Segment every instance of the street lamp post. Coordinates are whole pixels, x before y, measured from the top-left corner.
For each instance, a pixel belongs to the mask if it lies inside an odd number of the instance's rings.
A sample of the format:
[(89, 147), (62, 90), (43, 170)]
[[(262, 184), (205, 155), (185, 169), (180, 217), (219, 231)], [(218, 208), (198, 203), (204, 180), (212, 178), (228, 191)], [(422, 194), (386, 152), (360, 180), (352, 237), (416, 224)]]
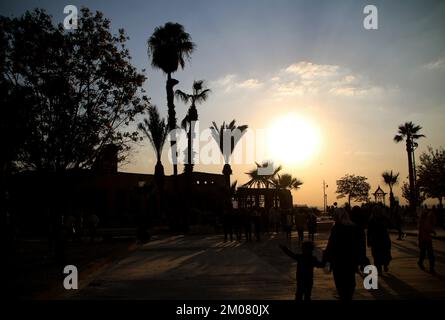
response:
[(328, 186), (325, 182), (325, 180), (323, 180), (323, 188), (324, 204), (324, 212), (326, 215), (327, 209), (327, 199), (326, 188), (328, 188)]

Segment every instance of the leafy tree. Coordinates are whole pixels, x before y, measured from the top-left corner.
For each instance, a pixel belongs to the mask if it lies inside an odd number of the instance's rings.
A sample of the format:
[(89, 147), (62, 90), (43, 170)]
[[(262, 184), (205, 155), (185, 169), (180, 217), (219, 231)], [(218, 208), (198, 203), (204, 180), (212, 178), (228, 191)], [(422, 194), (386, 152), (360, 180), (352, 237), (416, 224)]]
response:
[(445, 195), (445, 150), (442, 148), (434, 150), (430, 147), (429, 147), (427, 152), (422, 153), (420, 156), (420, 164), (417, 169), (418, 179), (418, 185), (421, 192), (430, 198), (437, 198), (441, 207), (442, 207), (442, 202)]
[[(154, 68), (160, 69), (167, 75), (166, 88), (168, 112), (168, 128), (173, 133), (177, 126), (176, 119), (176, 115), (174, 101), (174, 94), (173, 87), (180, 82), (172, 78), (172, 74), (177, 71), (179, 67), (184, 68), (186, 59), (190, 59), (190, 57), (195, 48), (195, 44), (191, 40), (190, 34), (186, 32), (183, 26), (177, 23), (167, 22), (164, 26), (160, 26), (155, 29), (152, 35), (148, 40), (148, 54), (151, 59), (151, 63)], [(174, 162), (173, 167), (175, 176), (177, 175), (176, 148), (175, 139), (171, 139), (171, 144)]]
[[(401, 187), (402, 193), (403, 198), (409, 203), (411, 198), (411, 196), (409, 184), (408, 182), (404, 182)], [(421, 205), (425, 200), (425, 196), (422, 194), (421, 194), (419, 189), (417, 185), (416, 184), (415, 193), (415, 200), (417, 205)]]
[(145, 108), (149, 103), (148, 98), (141, 98), (141, 88), (145, 79), (130, 62), (131, 58), (124, 44), (128, 38), (122, 28), (117, 35), (110, 34), (110, 21), (99, 12), (93, 13), (84, 7), (79, 14), (78, 30), (65, 31), (61, 24), (54, 25), (49, 15), (38, 9), (17, 18), (0, 17), (1, 33), (1, 69), (2, 111), (11, 118), (2, 117), (2, 130), (8, 130), (14, 127), (11, 132), (19, 132), (23, 129), (26, 134), (18, 135), (8, 161), (13, 161), (18, 168), (57, 172), (72, 168), (88, 168), (92, 166), (103, 148), (111, 144), (115, 145), (119, 151), (119, 159), (123, 160), (128, 153), (132, 143), (138, 139), (138, 132), (130, 124)]
[(366, 177), (346, 174), (346, 175), (337, 181), (337, 188), (336, 193), (338, 193), (337, 199), (347, 197), (349, 206), (351, 205), (351, 200), (356, 201), (369, 201), (369, 194), (370, 186), (368, 182)]
[(394, 136), (393, 140), (397, 143), (402, 142), (404, 139), (406, 143), (406, 148), (408, 159), (409, 182), (409, 186), (411, 197), (410, 203), (411, 207), (415, 207), (417, 205), (416, 198), (415, 174), (414, 171), (414, 151), (418, 145), (416, 141), (420, 138), (425, 137), (423, 134), (420, 134), (421, 126), (416, 125), (412, 122), (407, 122), (404, 124), (400, 125), (398, 129), (398, 133)]

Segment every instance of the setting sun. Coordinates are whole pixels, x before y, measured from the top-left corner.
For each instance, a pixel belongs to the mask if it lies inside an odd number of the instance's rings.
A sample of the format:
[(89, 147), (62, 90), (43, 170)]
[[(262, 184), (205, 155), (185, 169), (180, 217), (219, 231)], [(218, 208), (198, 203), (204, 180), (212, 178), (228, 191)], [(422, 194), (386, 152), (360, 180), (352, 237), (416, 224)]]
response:
[(273, 160), (283, 164), (291, 164), (289, 165), (301, 164), (309, 160), (318, 149), (320, 142), (320, 136), (317, 127), (308, 120), (293, 114), (286, 115), (288, 116), (280, 118), (273, 122), (268, 131), (268, 137), (267, 141), (269, 154)]

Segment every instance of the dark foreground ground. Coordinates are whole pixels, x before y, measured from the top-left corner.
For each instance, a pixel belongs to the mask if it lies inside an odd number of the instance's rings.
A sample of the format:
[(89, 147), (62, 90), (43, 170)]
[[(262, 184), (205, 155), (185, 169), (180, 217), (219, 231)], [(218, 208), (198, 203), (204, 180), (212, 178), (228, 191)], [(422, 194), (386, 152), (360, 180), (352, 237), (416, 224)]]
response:
[[(295, 287), (295, 263), (281, 252), (277, 244), (286, 243), (283, 234), (271, 234), (264, 236), (261, 242), (224, 242), (222, 236), (164, 236), (154, 237), (150, 242), (140, 246), (124, 258), (108, 265), (93, 275), (80, 277), (80, 289), (63, 292), (58, 298), (77, 299), (293, 299)], [(403, 241), (396, 240), (392, 234), (392, 252), (393, 258), (389, 272), (379, 276), (379, 289), (370, 291), (364, 289), (362, 276), (357, 275), (357, 289), (354, 298), (362, 300), (373, 299), (445, 299), (445, 241), (435, 239), (436, 265), (437, 274), (433, 275), (419, 269), (416, 264), (418, 251), (415, 236), (409, 236)], [(313, 299), (338, 299), (331, 274), (327, 273), (322, 269), (316, 269)], [(316, 244), (318, 248), (324, 248), (327, 241), (328, 233), (317, 235)], [(295, 233), (290, 244), (292, 248), (296, 248)]]

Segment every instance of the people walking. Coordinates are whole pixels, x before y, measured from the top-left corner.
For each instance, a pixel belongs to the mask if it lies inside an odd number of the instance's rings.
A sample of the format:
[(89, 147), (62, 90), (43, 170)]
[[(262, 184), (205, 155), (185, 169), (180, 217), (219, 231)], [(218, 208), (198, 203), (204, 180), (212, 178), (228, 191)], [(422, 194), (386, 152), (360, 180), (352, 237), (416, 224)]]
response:
[(285, 212), (285, 227), (286, 239), (290, 241), (291, 239), (292, 230), (293, 224), (293, 217), (290, 211), (290, 210)]
[(296, 228), (298, 235), (298, 241), (301, 242), (304, 240), (304, 231), (306, 223), (306, 219), (304, 214), (302, 212), (298, 212), (298, 210), (295, 216), (295, 222)]
[(312, 212), (312, 211), (308, 214), (306, 224), (307, 222), (308, 236), (309, 240), (314, 241), (315, 237), (315, 233), (317, 232), (317, 217), (314, 212)]
[(403, 222), (402, 211), (399, 205), (399, 201), (394, 201), (394, 204), (391, 210), (392, 210), (392, 221), (393, 227), (397, 230), (398, 234), (398, 236), (397, 240), (402, 240), (405, 238), (405, 234), (403, 231)]
[(250, 209), (243, 209), (242, 216), (242, 218), (244, 229), (245, 234), (246, 242), (248, 242), (252, 240), (252, 222)]
[(431, 273), (435, 273), (435, 257), (433, 249), (432, 238), (432, 234), (435, 234), (435, 218), (433, 214), (426, 209), (423, 209), (420, 217), (418, 231), (418, 242), (420, 253), (418, 262), (418, 266), (423, 270), (425, 270), (424, 264), (424, 260), (426, 256), (428, 256), (429, 262), (429, 269)]
[(232, 243), (233, 239), (233, 218), (232, 211), (229, 209), (225, 209), (224, 212), (223, 220), (224, 232), (224, 242), (228, 242), (227, 241), (230, 236), (230, 240)]
[(374, 264), (376, 267), (379, 274), (381, 274), (383, 270), (387, 273), (389, 264), (392, 258), (391, 255), (391, 241), (388, 232), (387, 227), (387, 223), (386, 218), (383, 212), (383, 208), (379, 206), (375, 206), (372, 210), (371, 218), (368, 224), (368, 232), (367, 239), (368, 247), (370, 247), (373, 258)]
[(296, 282), (297, 282), (295, 299), (299, 301), (303, 300), (307, 301), (311, 300), (311, 296), (313, 285), (313, 280), (314, 274), (313, 270), (315, 267), (322, 268), (324, 264), (316, 259), (318, 258), (313, 255), (314, 245), (312, 242), (308, 241), (302, 244), (302, 253), (300, 254), (295, 253), (288, 249), (286, 246), (280, 245), (280, 248), (290, 257), (297, 261)]
[(256, 207), (253, 210), (252, 218), (253, 220), (255, 237), (257, 241), (260, 241), (261, 239), (261, 235), (260, 237), (261, 231), (261, 213), (260, 208)]
[(363, 254), (362, 242), (360, 240), (359, 228), (351, 221), (348, 212), (342, 208), (336, 210), (334, 217), (335, 223), (331, 230), (327, 246), (324, 252), (324, 261), (329, 262), (333, 273), (335, 284), (340, 300), (352, 300), (356, 285), (355, 274), (358, 270), (358, 267), (367, 264), (367, 258)]

